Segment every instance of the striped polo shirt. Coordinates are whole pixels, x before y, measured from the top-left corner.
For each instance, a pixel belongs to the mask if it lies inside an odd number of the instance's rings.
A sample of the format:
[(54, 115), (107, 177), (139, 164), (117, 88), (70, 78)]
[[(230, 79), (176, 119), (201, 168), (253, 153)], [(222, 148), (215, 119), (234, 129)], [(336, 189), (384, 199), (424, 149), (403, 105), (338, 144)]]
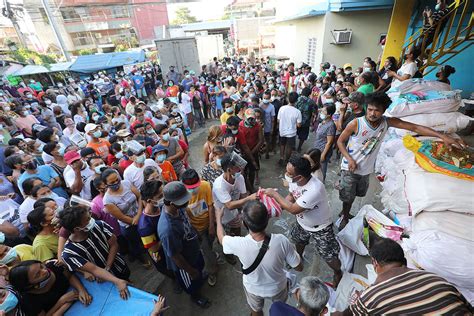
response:
[(444, 279), (434, 274), (425, 271), (415, 270), (411, 270), (374, 285), (366, 289), (350, 307), (350, 309), (354, 315), (383, 315), (387, 314), (402, 315), (446, 314), (453, 315), (462, 315), (470, 313), (470, 306), (460, 292), (451, 284)]

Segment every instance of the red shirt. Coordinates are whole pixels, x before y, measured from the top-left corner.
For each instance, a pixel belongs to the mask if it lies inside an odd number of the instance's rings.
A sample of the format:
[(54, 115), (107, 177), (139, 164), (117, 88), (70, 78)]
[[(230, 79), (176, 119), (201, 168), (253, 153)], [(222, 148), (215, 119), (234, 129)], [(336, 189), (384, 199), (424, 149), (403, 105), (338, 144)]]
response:
[[(238, 129), (238, 133), (236, 136), (236, 143), (240, 145), (244, 145), (248, 143), (247, 142), (246, 138), (244, 134), (244, 132), (241, 126), (239, 125)], [(225, 134), (227, 129), (227, 125), (221, 125), (221, 130), (223, 134)]]
[(153, 128), (155, 128), (155, 124), (153, 122), (150, 118), (145, 118), (143, 123), (137, 120), (136, 120), (131, 124), (130, 128), (133, 133), (134, 133), (134, 129), (135, 125), (140, 124), (138, 123), (145, 124), (147, 122), (151, 124)]
[(250, 150), (251, 150), (258, 144), (259, 140), (259, 135), (261, 127), (260, 123), (256, 123), (253, 127), (245, 127), (244, 122), (245, 121), (241, 121), (239, 124), (239, 134), (243, 134), (247, 144), (248, 145)]

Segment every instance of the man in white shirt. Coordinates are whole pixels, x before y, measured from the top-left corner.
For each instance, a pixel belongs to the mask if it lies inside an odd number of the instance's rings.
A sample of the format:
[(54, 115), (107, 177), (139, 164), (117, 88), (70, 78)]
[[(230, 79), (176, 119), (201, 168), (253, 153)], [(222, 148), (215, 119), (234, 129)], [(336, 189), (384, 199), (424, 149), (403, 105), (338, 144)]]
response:
[(288, 94), (288, 98), (289, 104), (281, 107), (278, 113), (277, 119), (279, 127), (280, 145), (280, 158), (279, 163), (282, 167), (289, 158), (292, 152), (295, 148), (296, 137), (297, 133), (297, 128), (301, 127), (302, 119), (302, 115), (300, 111), (295, 106), (295, 104), (298, 99), (298, 95), (295, 91)]
[[(250, 201), (243, 207), (243, 222), (250, 232), (247, 236), (241, 237), (226, 236), (222, 223), (223, 209), (216, 210), (217, 234), (220, 243), (222, 244), (224, 253), (236, 255), (242, 263), (244, 291), (253, 316), (263, 315), (264, 300), (267, 298), (273, 301), (279, 301), (286, 302), (288, 295), (288, 283), (285, 270), (284, 269), (286, 264), (298, 271), (302, 271), (303, 267), (300, 255), (297, 252), (293, 244), (283, 234), (272, 234), (268, 237), (265, 231), (269, 220), (267, 208), (260, 201)], [(260, 262), (255, 262), (264, 243), (267, 243), (268, 247)]]
[(143, 170), (144, 172), (145, 167), (151, 166), (156, 168), (161, 175), (161, 169), (155, 161), (151, 159), (146, 159), (145, 147), (141, 146), (143, 147), (139, 151), (135, 152), (131, 149), (128, 150), (128, 154), (129, 158), (134, 162), (125, 169), (123, 176), (124, 176), (124, 180), (127, 180), (133, 184), (136, 188), (140, 188), (144, 181)]
[(91, 189), (89, 185), (86, 185), (88, 178), (94, 175), (94, 171), (90, 169), (86, 162), (82, 160), (80, 155), (75, 151), (69, 151), (65, 153), (64, 158), (68, 165), (65, 169), (63, 174), (65, 182), (68, 188), (70, 188), (72, 193), (75, 195), (80, 195), (80, 197), (91, 202), (92, 198)]
[(315, 240), (316, 249), (319, 254), (334, 271), (334, 284), (337, 285), (342, 277), (341, 264), (338, 258), (339, 252), (339, 245), (336, 240), (333, 230), (332, 216), (332, 212), (329, 206), (327, 194), (324, 186), (322, 182), (312, 176), (310, 162), (305, 157), (297, 155), (291, 157), (286, 167), (285, 179), (289, 184), (289, 194), (286, 198), (277, 193), (275, 189), (264, 189), (266, 194), (276, 199), (282, 208), (295, 215), (297, 220), (291, 230), (291, 240), (295, 243), (298, 253), (302, 256), (306, 245), (308, 245), (311, 237)]

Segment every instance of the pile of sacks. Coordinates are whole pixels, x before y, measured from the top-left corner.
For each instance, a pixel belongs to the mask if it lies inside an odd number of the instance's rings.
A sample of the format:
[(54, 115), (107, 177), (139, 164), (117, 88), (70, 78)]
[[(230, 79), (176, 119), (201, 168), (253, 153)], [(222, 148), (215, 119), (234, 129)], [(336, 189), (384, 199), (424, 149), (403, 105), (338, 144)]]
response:
[[(415, 160), (415, 154), (404, 146), (403, 137), (413, 133), (403, 130), (390, 128), (382, 143), (376, 165), (376, 172), (383, 188), (381, 195), (382, 202), (387, 211), (391, 212), (410, 235), (401, 241), (410, 267), (422, 269), (438, 274), (454, 284), (472, 304), (474, 299), (474, 181), (457, 178), (446, 174), (429, 172), (421, 168)], [(452, 91), (449, 85), (440, 82), (415, 79), (404, 82), (398, 89), (389, 91), (389, 95), (392, 99), (392, 104), (386, 112), (387, 116), (398, 117), (406, 121), (430, 127), (438, 131), (448, 133), (455, 137), (457, 132), (467, 127), (471, 119), (457, 111), (461, 104), (460, 91)], [(427, 138), (413, 136), (420, 141)]]

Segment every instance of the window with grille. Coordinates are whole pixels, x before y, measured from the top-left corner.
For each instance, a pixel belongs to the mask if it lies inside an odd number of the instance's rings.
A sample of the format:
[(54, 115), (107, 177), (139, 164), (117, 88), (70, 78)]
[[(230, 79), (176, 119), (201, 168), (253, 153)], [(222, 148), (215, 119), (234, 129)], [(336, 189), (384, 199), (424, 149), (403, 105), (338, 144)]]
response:
[(73, 42), (75, 46), (82, 46), (94, 44), (94, 42), (87, 32), (75, 32), (77, 33), (72, 33), (70, 34)]
[(313, 38), (308, 38), (307, 51), (307, 64), (311, 66), (311, 67), (315, 67), (316, 63), (316, 47), (317, 41), (315, 37), (311, 37)]

